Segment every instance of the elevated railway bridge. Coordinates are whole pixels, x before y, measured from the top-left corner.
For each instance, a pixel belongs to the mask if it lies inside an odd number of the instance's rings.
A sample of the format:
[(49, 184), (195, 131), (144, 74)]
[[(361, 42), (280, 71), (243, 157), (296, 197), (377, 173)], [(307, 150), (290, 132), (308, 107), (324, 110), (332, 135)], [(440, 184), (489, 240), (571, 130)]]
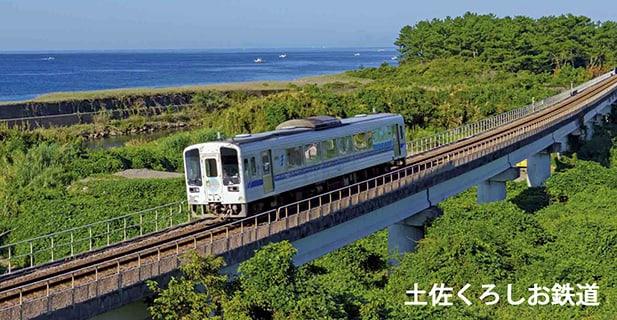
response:
[[(183, 254), (189, 250), (225, 257), (229, 272), (266, 243), (289, 239), (298, 250), (294, 263), (302, 264), (384, 228), (389, 228), (388, 246), (391, 251), (405, 252), (414, 249), (415, 241), (422, 236), (422, 225), (435, 214), (430, 208), (447, 198), (478, 185), (478, 201), (482, 203), (505, 199), (506, 193), (505, 181), (519, 177), (517, 163), (527, 160), (527, 178), (529, 186), (540, 186), (550, 175), (550, 153), (566, 151), (570, 135), (590, 136), (595, 124), (600, 124), (617, 100), (617, 77), (614, 71), (546, 100), (427, 138), (409, 142), (407, 165), (383, 175), (233, 222), (191, 221), (182, 203), (165, 206), (108, 221), (0, 247), (0, 251), (8, 264), (8, 269), (0, 278), (0, 319), (86, 319), (142, 299), (149, 293), (143, 281), (150, 279), (166, 282), (177, 271)], [(174, 222), (183, 219), (187, 222), (174, 226)], [(44, 262), (39, 257), (40, 252), (45, 253)]]

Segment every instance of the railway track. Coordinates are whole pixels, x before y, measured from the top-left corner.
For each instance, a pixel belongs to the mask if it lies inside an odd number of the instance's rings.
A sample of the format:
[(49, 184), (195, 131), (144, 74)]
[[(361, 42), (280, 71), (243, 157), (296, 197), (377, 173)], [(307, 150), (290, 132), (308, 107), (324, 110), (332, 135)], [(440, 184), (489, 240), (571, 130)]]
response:
[[(610, 93), (617, 85), (617, 77), (613, 76), (561, 102), (503, 126), (450, 144), (409, 157), (406, 166), (393, 172), (309, 199), (283, 206), (278, 209), (230, 223), (206, 221), (200, 221), (187, 225), (165, 230), (157, 233), (49, 264), (0, 277), (0, 318), (4, 319), (6, 315), (15, 316), (18, 309), (20, 318), (27, 318), (79, 302), (81, 298), (76, 290), (84, 287), (89, 298), (94, 290), (94, 296), (99, 296), (125, 286), (126, 275), (138, 269), (138, 281), (170, 271), (179, 264), (178, 256), (189, 250), (203, 248), (202, 253), (219, 254), (242, 245), (247, 241), (262, 239), (265, 229), (271, 234), (271, 229), (284, 223), (286, 229), (291, 224), (299, 225), (305, 211), (307, 222), (317, 207), (320, 214), (328, 214), (359, 202), (372, 199), (434, 173), (439, 169), (460, 165), (476, 156), (487, 154), (517, 140), (531, 135), (579, 112), (582, 106), (586, 106)], [(72, 292), (70, 300), (50, 307), (50, 300), (64, 292)], [(38, 301), (47, 301), (47, 306), (35, 307)], [(105, 286), (104, 281), (117, 282), (117, 286)], [(31, 308), (24, 311), (23, 304), (29, 304)], [(31, 310), (38, 309), (39, 314)]]
[(516, 120), (500, 128), (481, 133), (472, 137), (461, 140), (455, 143), (414, 155), (408, 158), (408, 165), (425, 161), (429, 159), (445, 155), (480, 142), (502, 134), (507, 132), (511, 132), (525, 125), (541, 120), (547, 119), (552, 116), (565, 114), (570, 111), (577, 110), (578, 105), (585, 104), (590, 97), (594, 97), (599, 93), (617, 84), (617, 76), (614, 76), (606, 82), (601, 83), (600, 86), (588, 89), (581, 93), (571, 97), (547, 109), (541, 110), (530, 116)]

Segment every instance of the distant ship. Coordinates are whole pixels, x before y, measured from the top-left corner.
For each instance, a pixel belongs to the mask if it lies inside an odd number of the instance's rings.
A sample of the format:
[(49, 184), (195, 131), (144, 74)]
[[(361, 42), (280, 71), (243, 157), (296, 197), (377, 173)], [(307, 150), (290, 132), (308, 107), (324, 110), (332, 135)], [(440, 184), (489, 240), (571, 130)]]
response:
[(55, 60), (55, 57), (54, 57), (48, 56), (50, 57), (43, 58), (40, 60), (47, 61)]
[(258, 58), (254, 60), (254, 64), (255, 63), (259, 64), (265, 62), (260, 58)]
[(360, 56), (360, 53), (355, 53), (354, 56)]
[(397, 56), (393, 56), (392, 58), (391, 56), (391, 60), (396, 60), (399, 58)]
[(287, 54), (285, 53), (280, 55), (279, 54), (279, 58), (283, 59), (287, 57)]
[(380, 52), (384, 52), (386, 50), (384, 49), (379, 49), (376, 51)]

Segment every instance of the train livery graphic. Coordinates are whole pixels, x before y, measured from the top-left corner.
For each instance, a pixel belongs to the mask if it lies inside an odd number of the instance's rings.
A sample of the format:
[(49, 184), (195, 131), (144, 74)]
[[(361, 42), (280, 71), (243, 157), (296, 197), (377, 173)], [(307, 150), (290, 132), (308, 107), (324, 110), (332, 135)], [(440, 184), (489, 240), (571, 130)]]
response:
[(320, 116), (291, 120), (281, 123), (274, 131), (252, 134), (241, 134), (227, 140), (197, 144), (187, 147), (184, 151), (185, 172), (188, 203), (194, 213), (200, 215), (226, 217), (243, 217), (274, 208), (282, 204), (292, 203), (323, 192), (340, 188), (382, 173), (404, 164), (406, 153), (404, 122), (401, 115), (380, 113), (342, 119), (326, 116)]

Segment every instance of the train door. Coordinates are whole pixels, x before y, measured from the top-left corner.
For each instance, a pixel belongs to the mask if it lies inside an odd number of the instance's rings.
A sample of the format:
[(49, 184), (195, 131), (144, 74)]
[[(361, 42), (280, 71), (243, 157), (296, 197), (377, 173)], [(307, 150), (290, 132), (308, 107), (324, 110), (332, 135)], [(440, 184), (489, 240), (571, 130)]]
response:
[(218, 170), (217, 155), (212, 154), (210, 155), (205, 155), (204, 158), (205, 180), (205, 189), (208, 202), (220, 202), (221, 190), (221, 186), (222, 184), (220, 180)]
[(264, 193), (271, 193), (274, 189), (274, 177), (272, 167), (273, 169), (272, 162), (272, 155), (271, 150), (261, 151), (261, 159), (263, 170), (263, 177), (262, 175), (263, 183)]
[(401, 147), (400, 145), (401, 137), (399, 133), (399, 129), (400, 125), (396, 124), (391, 127), (392, 135), (393, 133), (394, 155), (398, 159), (401, 155)]

